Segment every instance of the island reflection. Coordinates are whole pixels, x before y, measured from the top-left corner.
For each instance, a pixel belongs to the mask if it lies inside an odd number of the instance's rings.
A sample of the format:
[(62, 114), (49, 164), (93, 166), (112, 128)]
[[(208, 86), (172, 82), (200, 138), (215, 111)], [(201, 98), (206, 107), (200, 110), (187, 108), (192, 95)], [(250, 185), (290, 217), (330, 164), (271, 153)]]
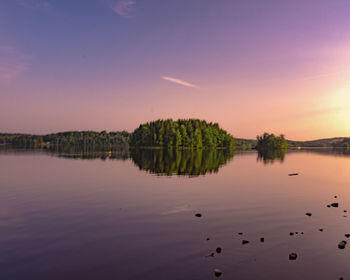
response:
[(144, 170), (153, 174), (169, 176), (176, 175), (184, 176), (183, 175), (192, 177), (195, 176), (204, 175), (208, 173), (217, 173), (220, 167), (226, 164), (234, 155), (234, 150), (229, 149), (219, 150), (214, 149), (204, 150), (174, 150), (133, 149), (130, 154), (135, 165), (139, 167), (140, 170)]

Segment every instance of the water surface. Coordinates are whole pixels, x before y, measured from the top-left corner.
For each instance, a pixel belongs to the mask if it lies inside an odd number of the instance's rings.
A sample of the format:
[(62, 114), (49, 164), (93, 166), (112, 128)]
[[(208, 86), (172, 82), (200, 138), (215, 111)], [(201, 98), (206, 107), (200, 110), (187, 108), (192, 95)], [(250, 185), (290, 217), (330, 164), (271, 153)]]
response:
[[(224, 273), (221, 279), (329, 279), (350, 278), (350, 247), (340, 251), (337, 246), (341, 240), (348, 240), (343, 234), (350, 233), (350, 219), (343, 210), (350, 210), (350, 156), (341, 152), (319, 151), (296, 151), (265, 157), (254, 152), (232, 154), (222, 151), (198, 153), (194, 152), (134, 151), (129, 154), (122, 153), (85, 155), (79, 154), (72, 155), (30, 151), (1, 151), (0, 159), (0, 279), (170, 279), (214, 279), (213, 268), (220, 268)], [(298, 254), (297, 260), (291, 262), (287, 257), (292, 251)], [(212, 257), (206, 257), (220, 246), (224, 250)], [(325, 205), (339, 201), (339, 208), (329, 208)], [(242, 239), (249, 240), (250, 244), (242, 245)], [(291, 177), (287, 174), (296, 172), (300, 175)], [(312, 212), (312, 217), (305, 216), (305, 212)], [(195, 217), (195, 213), (202, 213), (202, 218)], [(259, 241), (260, 237), (266, 238), (264, 244)], [(299, 233), (290, 237), (290, 231)]]

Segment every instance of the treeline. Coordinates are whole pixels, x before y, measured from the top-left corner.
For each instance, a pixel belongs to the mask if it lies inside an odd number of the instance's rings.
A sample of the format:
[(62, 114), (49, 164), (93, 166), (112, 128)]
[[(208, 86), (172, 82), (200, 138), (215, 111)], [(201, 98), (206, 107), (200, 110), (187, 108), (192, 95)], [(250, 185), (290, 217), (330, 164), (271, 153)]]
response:
[(257, 146), (256, 148), (261, 151), (264, 150), (278, 150), (285, 149), (287, 148), (287, 144), (284, 135), (276, 136), (274, 134), (270, 134), (265, 132), (262, 136), (257, 136)]
[(70, 132), (66, 132), (43, 135), (19, 134), (0, 134), (0, 144), (8, 144), (14, 147), (23, 148), (47, 148), (53, 150), (72, 150), (76, 149), (85, 150), (113, 150), (128, 147), (128, 143), (129, 133), (125, 131), (119, 132), (112, 132), (108, 133), (105, 131), (100, 132), (88, 131), (72, 131)]
[(338, 142), (332, 143), (332, 147), (339, 148), (343, 148), (347, 150), (349, 150), (350, 148), (350, 138), (344, 138), (344, 139)]
[(207, 123), (206, 121), (195, 119), (181, 119), (174, 122), (171, 118), (166, 120), (159, 120), (140, 125), (130, 136), (130, 145), (134, 147), (163, 147), (186, 148), (234, 148), (235, 142), (233, 137), (224, 130), (220, 128), (217, 123)]

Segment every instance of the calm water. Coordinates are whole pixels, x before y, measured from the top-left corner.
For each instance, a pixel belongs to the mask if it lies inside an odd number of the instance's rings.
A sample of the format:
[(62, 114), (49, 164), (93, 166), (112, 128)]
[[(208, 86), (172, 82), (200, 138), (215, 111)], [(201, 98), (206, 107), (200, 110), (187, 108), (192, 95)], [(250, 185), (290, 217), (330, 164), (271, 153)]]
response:
[[(140, 279), (144, 280), (165, 279), (215, 279), (213, 268), (220, 268), (223, 272), (221, 279), (337, 279), (350, 279), (350, 244), (342, 251), (337, 246), (341, 240), (348, 240), (343, 234), (350, 233), (350, 214), (342, 211), (350, 209), (350, 156), (340, 153), (313, 151), (299, 151), (278, 155), (276, 159), (258, 157), (256, 152), (230, 154), (221, 151), (200, 153), (186, 152), (134, 151), (131, 155), (120, 153), (108, 155), (58, 155), (41, 152), (29, 152), (1, 151), (0, 156), (0, 279)], [(298, 254), (297, 260), (291, 262), (287, 257), (292, 251)], [(208, 257), (219, 245), (224, 250), (213, 257)], [(339, 201), (339, 208), (327, 208), (326, 204)], [(249, 240), (250, 244), (242, 245), (242, 239)], [(299, 176), (291, 177), (287, 174), (297, 172)], [(203, 214), (201, 218), (193, 216), (198, 212)], [(312, 212), (312, 217), (305, 216), (305, 212)], [(266, 242), (260, 243), (259, 238), (264, 237)], [(299, 232), (291, 237), (289, 232)]]

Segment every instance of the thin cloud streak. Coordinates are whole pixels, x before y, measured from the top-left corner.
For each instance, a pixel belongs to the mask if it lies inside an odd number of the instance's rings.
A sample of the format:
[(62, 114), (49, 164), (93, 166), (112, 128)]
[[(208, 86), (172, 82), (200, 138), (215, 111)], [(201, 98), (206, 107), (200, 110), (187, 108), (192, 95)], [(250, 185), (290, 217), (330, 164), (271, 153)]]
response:
[(164, 76), (162, 77), (161, 78), (167, 81), (169, 81), (173, 83), (188, 87), (195, 88), (199, 88), (199, 86), (195, 85), (185, 81), (178, 79), (170, 77)]
[(122, 0), (115, 3), (110, 6), (113, 11), (120, 16), (126, 18), (131, 17), (130, 13), (131, 13), (133, 7), (136, 3), (134, 1), (128, 0)]
[(318, 79), (323, 78), (331, 77), (349, 73), (350, 71), (338, 71), (340, 72), (335, 72), (322, 74), (313, 76), (310, 76), (303, 79), (305, 81)]

